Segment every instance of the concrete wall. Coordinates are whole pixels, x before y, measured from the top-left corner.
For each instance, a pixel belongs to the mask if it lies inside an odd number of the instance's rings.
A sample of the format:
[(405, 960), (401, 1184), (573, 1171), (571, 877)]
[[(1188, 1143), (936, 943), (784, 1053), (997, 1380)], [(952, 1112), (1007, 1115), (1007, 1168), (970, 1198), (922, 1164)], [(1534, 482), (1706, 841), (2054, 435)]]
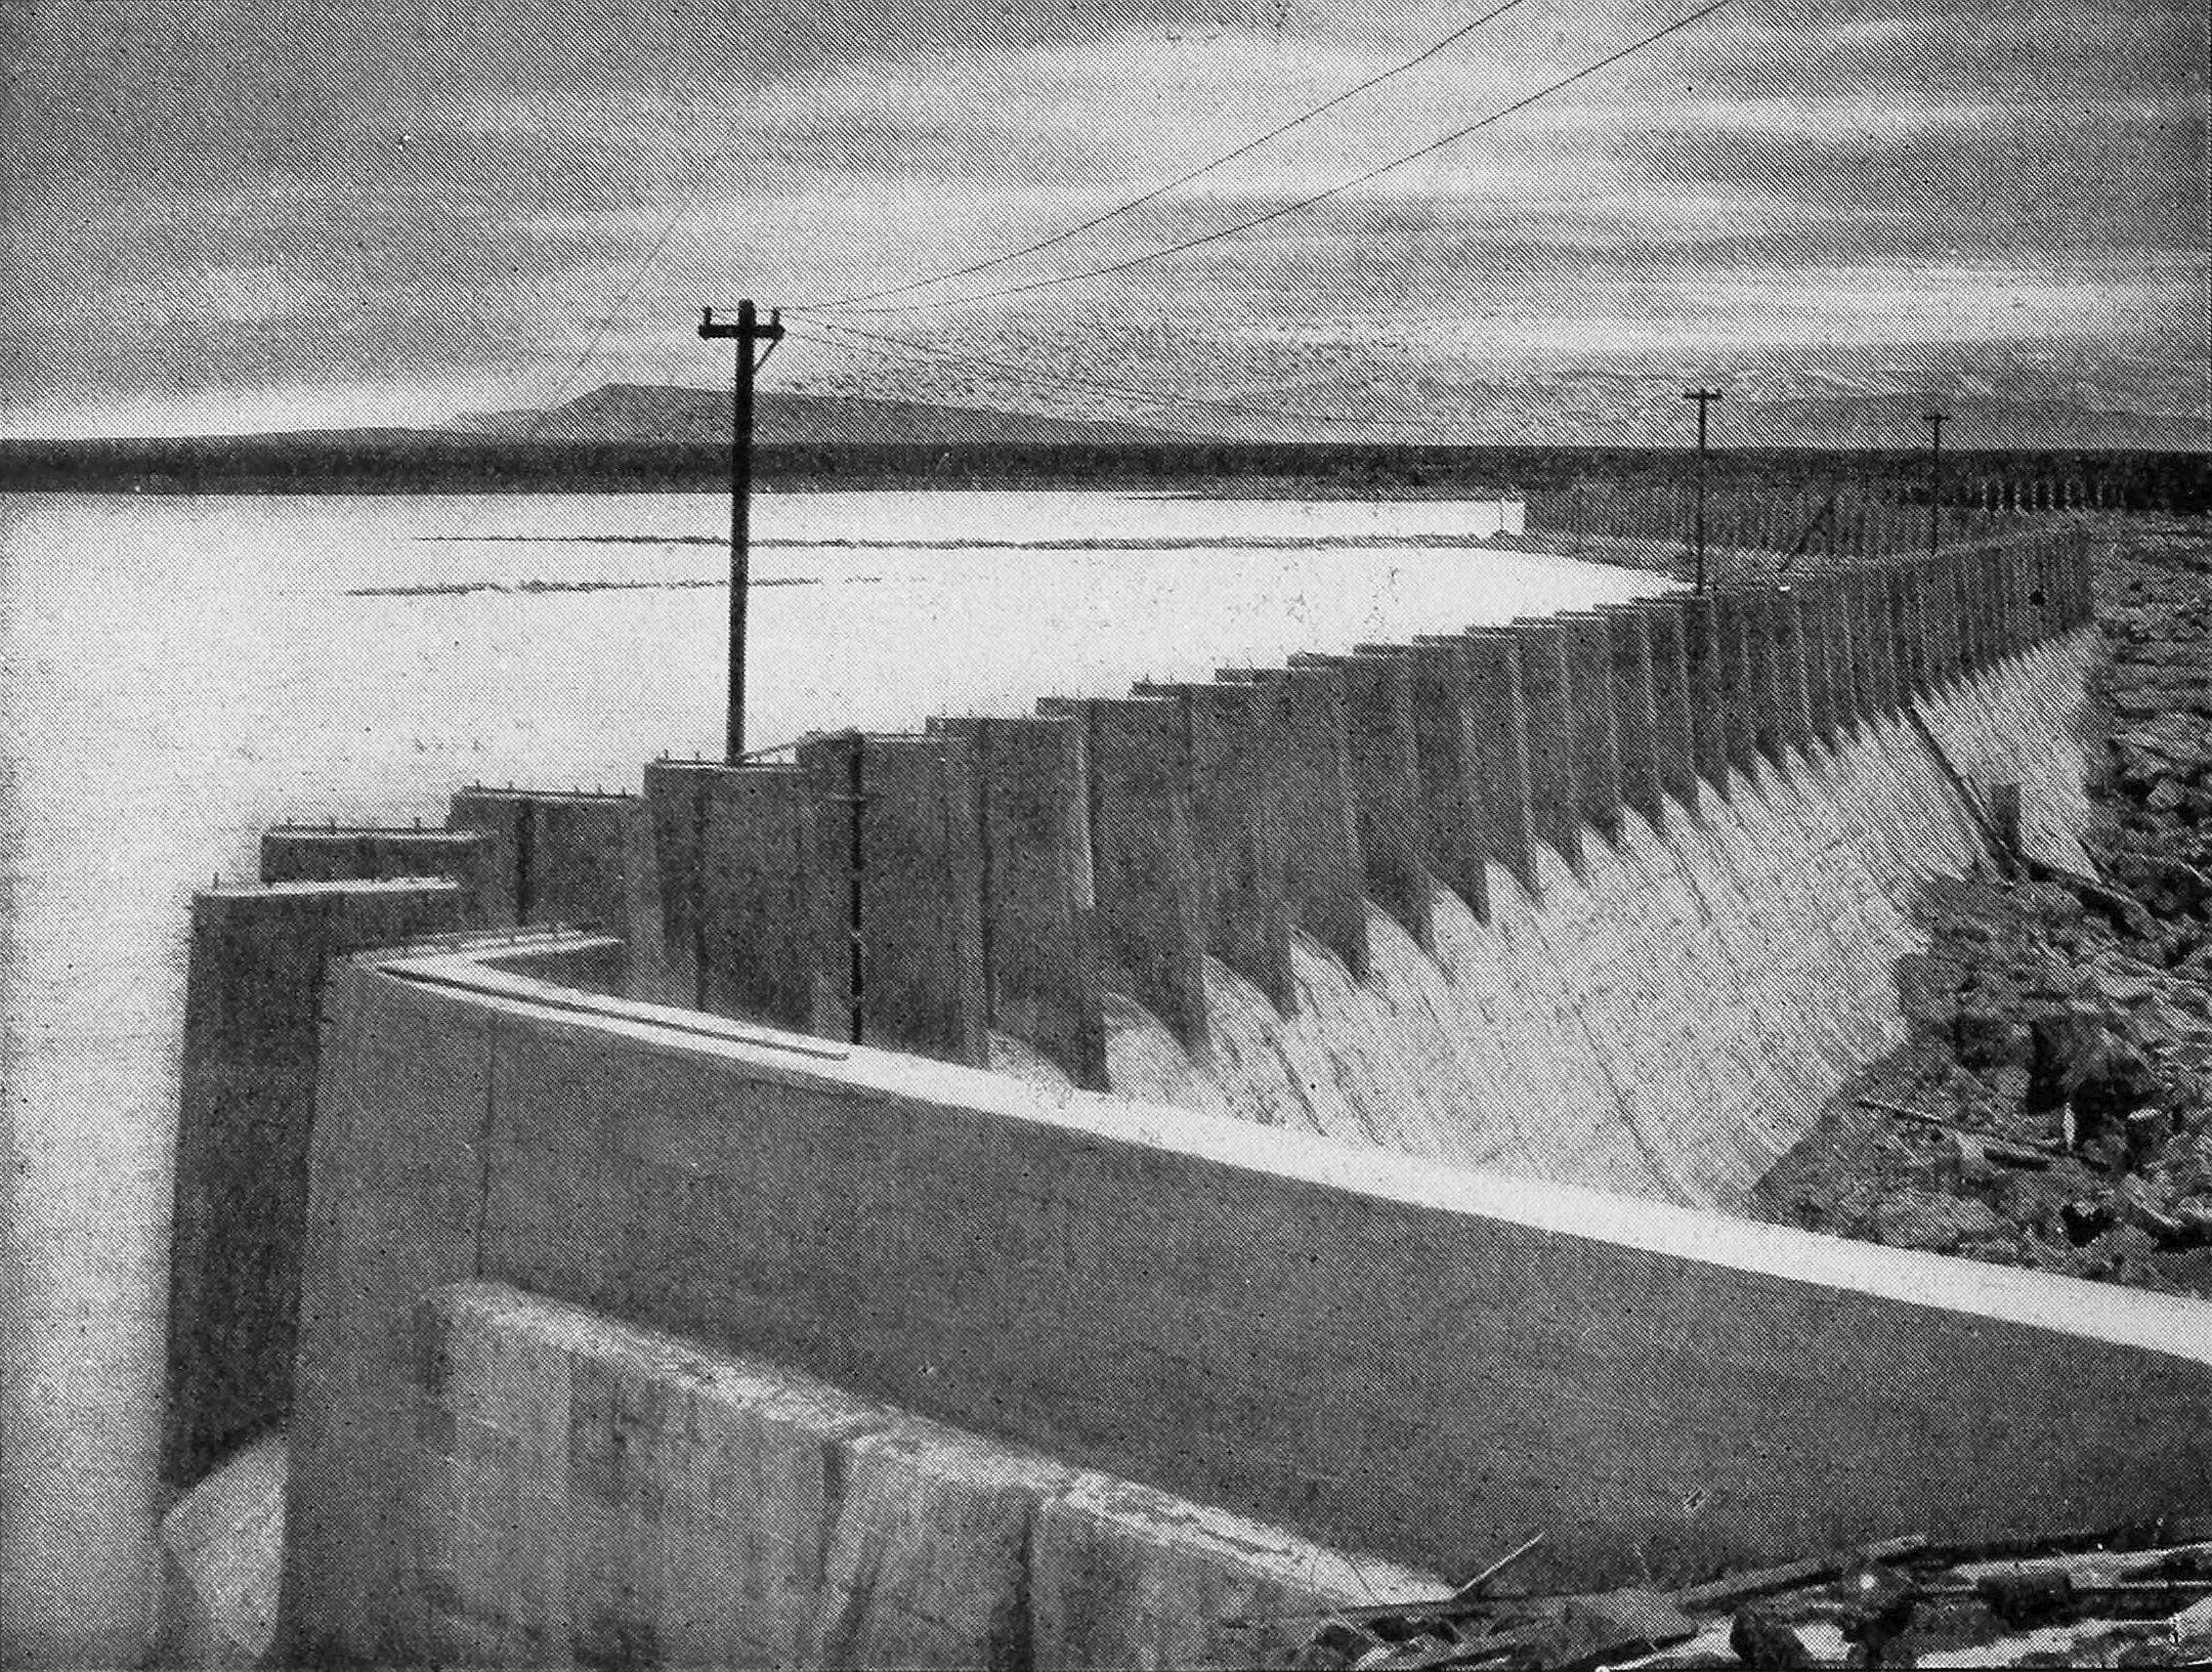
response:
[(486, 922), (491, 901), (489, 837), (482, 831), (331, 826), (323, 827), (276, 827), (264, 833), (260, 845), (260, 876), (265, 883), (443, 878), (454, 881), (461, 889), (463, 914), (471, 923)]
[[(1477, 922), (1455, 891), (1435, 886), (1428, 899), (1433, 948), (1423, 950), (1388, 912), (1370, 911), (1371, 973), (1364, 983), (1308, 945), (1294, 948), (1295, 978), (1307, 1003), (1287, 1017), (1217, 961), (1205, 965), (1213, 1052), (1191, 1070), (1189, 1105), (1468, 1165), (1699, 1206), (1731, 1207), (1807, 1129), (1850, 1074), (1902, 1039), (1890, 973), (1897, 959), (1922, 949), (1922, 884), (1975, 864), (1982, 844), (1941, 763), (1909, 721), (1894, 713), (1788, 748), (1783, 763), (1725, 774), (1721, 794), (1664, 799), (1658, 825), (1631, 807), (1611, 841), (1587, 829), (1579, 871), (1542, 843), (1535, 890), (1497, 865), (1488, 874), (1489, 922)], [(2075, 837), (2088, 819), (2084, 749), (2075, 722), (2091, 643), (2074, 632), (1954, 684), (1916, 710), (1955, 766), (1974, 785), (2021, 784), (2030, 835), (2047, 857), (2085, 870)], [(1151, 1033), (1109, 1041), (1109, 1069), (1159, 1088), (1162, 1038)]]
[[(927, 1053), (1544, 1178), (1709, 1207), (1738, 1202), (1852, 1072), (1898, 1038), (1888, 969), (1916, 947), (1922, 883), (1976, 862), (1980, 836), (1953, 782), (2019, 785), (2045, 856), (2078, 866), (2085, 762), (2073, 720), (2090, 643), (2078, 602), (2083, 551), (2061, 536), (1880, 570), (1843, 571), (1295, 660), (1288, 668), (1225, 670), (1212, 685), (1145, 685), (1129, 698), (1043, 701), (1037, 719), (936, 719), (921, 738), (820, 738), (795, 768), (656, 768), (669, 782), (726, 781), (760, 803), (744, 817), (674, 817), (653, 772), (671, 946), (714, 923), (705, 982), (676, 985), (711, 1009), (852, 1038), (858, 947), (861, 1037)], [(686, 853), (703, 840), (725, 869), (707, 877)]]
[(613, 793), (496, 790), (475, 785), (454, 793), (447, 819), (451, 831), (479, 833), (483, 845), (481, 908), (485, 922), (497, 926), (563, 924), (598, 926), (629, 943), (638, 998), (683, 997), (668, 989), (657, 834), (653, 807), (639, 795)]
[[(574, 1599), (553, 1577), (582, 1560), (602, 1589), (626, 1572), (681, 1580), (656, 1540), (727, 1512), (739, 1573), (786, 1523), (714, 1485), (779, 1454), (715, 1370), (633, 1369), (649, 1349), (593, 1325), (522, 1316), (513, 1301), (436, 1302), (427, 1376), (422, 1304), (453, 1282), (491, 1280), (772, 1364), (1086, 1468), (1415, 1567), (1459, 1573), (1539, 1526), (1553, 1535), (1536, 1581), (1665, 1576), (1911, 1529), (1940, 1535), (2122, 1521), (2197, 1508), (2211, 1456), (2212, 1309), (2200, 1303), (1824, 1238), (1157, 1107), (1031, 1090), (996, 1075), (577, 996), (448, 956), (348, 967), (336, 983), (319, 1129), (285, 1583), (288, 1655), (414, 1658), (441, 1610), (468, 1632), (503, 1633)], [(976, 1644), (1016, 1509), (1048, 1494), (1014, 1472), (947, 1544), (973, 1573), (903, 1624), (954, 1653)], [(599, 1619), (698, 1620), (697, 1606), (671, 1595), (612, 1602)], [(578, 1495), (595, 1504), (582, 1532), (545, 1524)], [(471, 1615), (465, 1598), (490, 1585), (508, 1613)], [(706, 1586), (719, 1609), (752, 1594), (735, 1579)], [(460, 1542), (426, 1560), (425, 1536)]]
[(621, 1324), (497, 1285), (466, 1284), (430, 1295), (416, 1313), (415, 1443), (404, 1465), (415, 1478), (414, 1567), (425, 1614), (422, 1657), (444, 1664), (1024, 1668), (1234, 1665), (1280, 1661), (1297, 1647), (1299, 1626), (1241, 1635), (1217, 1622), (1242, 1614), (1294, 1614), (1388, 1596), (1437, 1596), (1442, 1583), (1380, 1563), (1359, 1565), (1294, 1536), (900, 1411), (799, 1374)]
[(194, 896), (189, 960), (172, 1237), (163, 1471), (170, 1483), (189, 1484), (242, 1437), (283, 1419), (289, 1406), (302, 1233), (307, 1212), (307, 1156), (315, 1118), (319, 1009), (326, 965), (355, 952), (461, 927), (465, 898), (453, 882), (419, 879), (386, 882), (287, 882), (261, 888), (215, 888)]

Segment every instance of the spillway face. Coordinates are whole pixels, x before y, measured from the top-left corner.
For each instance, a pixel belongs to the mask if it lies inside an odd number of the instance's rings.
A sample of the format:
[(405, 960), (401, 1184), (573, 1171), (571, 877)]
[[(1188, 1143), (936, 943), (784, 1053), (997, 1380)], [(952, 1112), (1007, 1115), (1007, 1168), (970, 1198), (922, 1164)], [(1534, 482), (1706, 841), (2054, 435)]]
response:
[[(1285, 667), (1222, 668), (1210, 683), (1141, 683), (1128, 697), (1042, 699), (1034, 716), (932, 719), (918, 735), (818, 735), (786, 766), (651, 766), (631, 846), (650, 846), (668, 968), (699, 1008), (805, 1032), (1545, 1179), (1708, 1209), (1737, 1207), (1852, 1073), (1900, 1041), (1893, 967), (1920, 943), (1924, 884), (1987, 858), (2013, 805), (2029, 849), (2079, 869), (2086, 760), (2077, 719), (2092, 644), (2085, 544), (2062, 531), (1914, 560), (1294, 657)], [(559, 858), (542, 817), (538, 868)]]
[(1706, 1208), (1734, 1208), (1852, 1074), (1904, 1037), (1891, 972), (1926, 942), (1918, 905), (1923, 882), (1985, 860), (1988, 849), (1936, 749), (1970, 786), (2020, 785), (2025, 836), (2039, 857), (2081, 870), (2087, 759), (2077, 721), (2093, 636), (2077, 631), (1920, 702), (1927, 737), (1904, 715), (1886, 716), (1730, 777), (1727, 797), (1706, 794), (1696, 812), (1670, 800), (1657, 826), (1627, 810), (1617, 839), (1589, 838), (1579, 872), (1546, 846), (1535, 891), (1491, 866), (1488, 922), (1479, 922), (1456, 892), (1430, 883), (1434, 952), (1424, 951), (1389, 914), (1369, 903), (1372, 965), (1365, 983), (1306, 935), (1292, 947), (1299, 1004), (1288, 1016), (1218, 960), (1208, 960), (1209, 1054), (1177, 1054), (1166, 1029), (1131, 1027), (1109, 1050), (1117, 1091), (1462, 1164)]
[[(412, 1556), (379, 1526), (414, 1516), (403, 1457), (447, 1490), (452, 1424), (532, 1429), (543, 1412), (441, 1407), (404, 1343), (432, 1292), (485, 1278), (701, 1339), (889, 1400), (1352, 1549), (1446, 1568), (1491, 1541), (1496, 1527), (1409, 1528), (1381, 1478), (1464, 1420), (1413, 1436), (1350, 1382), (1328, 1421), (1375, 1425), (1387, 1469), (1347, 1469), (1307, 1393), (1372, 1349), (1277, 1362), (1285, 1333), (1249, 1272), (1300, 1265), (1335, 1234), (1375, 1265), (1312, 1295), (1304, 1321), (1432, 1280), (1525, 1297), (1559, 1264), (1530, 1261), (1512, 1199), (1542, 1200), (1562, 1260), (1618, 1229), (1627, 1288), (1681, 1289), (1677, 1244), (1740, 1243), (1749, 1270), (1784, 1245), (1740, 1223), (1675, 1212), (1737, 1208), (1852, 1074), (1902, 1039), (1893, 966), (1923, 946), (1926, 885), (1989, 858), (2017, 794), (2022, 847), (2075, 869), (2088, 817), (2080, 709), (2094, 644), (2083, 544), (2058, 535), (1900, 566), (1378, 645), (1115, 697), (1045, 701), (1020, 718), (937, 719), (915, 735), (816, 735), (785, 765), (655, 762), (636, 796), (461, 791), (445, 835), (327, 832), (267, 852), (268, 886), (203, 902), (203, 1023), (188, 1036), (166, 1473), (187, 1488), (224, 1447), (286, 1422), (305, 1472), (286, 1487), (290, 1610), (371, 1655), (385, 1607), (374, 1562), (414, 1563), (429, 1612), (463, 1572), (496, 1594), (506, 1573), (475, 1550)], [(1616, 1574), (1621, 1540), (1705, 1536), (1675, 1522), (1735, 1459), (1731, 1441), (1637, 1513), (1592, 1534), (1587, 1572)], [(1484, 1450), (1439, 1503), (1520, 1481), (1510, 1519), (1549, 1526), (1595, 1512)], [(298, 1353), (211, 1354), (232, 1321), (269, 1313), (241, 1263), (300, 1296)], [(1165, 1360), (1160, 1390), (1096, 1392), (1157, 1348), (1184, 1283), (1207, 1280), (1225, 1298)], [(500, 1304), (453, 1315), (544, 1348), (525, 1390), (570, 1361), (569, 1325)], [(436, 934), (459, 915), (472, 950), (374, 974), (360, 946)], [(272, 1053), (256, 994), (321, 992), (326, 963), (341, 1006), (297, 1005), (300, 1026)], [(273, 1169), (231, 1135), (240, 1112), (266, 1111), (309, 1163)], [(1132, 1275), (1178, 1293), (1129, 1292), (1127, 1340), (1103, 1347), (1088, 1330), (1102, 1287)], [(1042, 1525), (1084, 1496), (1033, 1458), (1015, 1521)], [(1081, 1253), (1061, 1177), (1133, 1168), (1083, 1210), (1097, 1247)], [(1360, 1240), (1429, 1225), (1431, 1172), (1468, 1247)], [(1764, 1523), (1765, 1481), (1733, 1505), (1763, 1554), (1816, 1535)], [(1134, 1442), (1123, 1418), (1187, 1382), (1194, 1429), (1163, 1416)], [(255, 1609), (186, 1613), (187, 1636), (250, 1638)], [(1338, 1230), (1301, 1219), (1340, 1179), (1368, 1178)], [(511, 1524), (510, 1507), (447, 1504), (423, 1529)], [(1238, 1473), (1272, 1445), (1313, 1454), (1271, 1482)], [(254, 1262), (227, 1256), (256, 1203), (273, 1228)], [(839, 1278), (841, 1259), (881, 1232), (881, 1276)], [(556, 1412), (536, 1468), (549, 1479), (574, 1463)], [(1216, 1343), (1249, 1333), (1250, 1376), (1222, 1380)], [(1175, 1196), (1162, 1155), (1181, 1142), (1207, 1151)], [(851, 1613), (820, 1574), (805, 1617)], [(937, 1373), (960, 1342), (972, 1399)], [(911, 1221), (872, 1218), (871, 1202), (903, 1190)], [(606, 1336), (585, 1359), (662, 1351)], [(1271, 1439), (1250, 1453), (1232, 1438), (1255, 1411)], [(2118, 1497), (2155, 1499), (2167, 1482), (2126, 1477)], [(1825, 1304), (1790, 1281), (1769, 1309)], [(992, 1496), (998, 1461), (954, 1497)], [(322, 929), (280, 928), (309, 901)], [(1519, 1300), (1497, 1327), (1521, 1346)], [(890, 1125), (866, 1124), (876, 1080)], [(942, 1277), (941, 1316), (915, 1299)], [(1057, 1121), (1072, 1148), (1036, 1149)], [(1605, 1365), (1643, 1362), (1633, 1338)]]

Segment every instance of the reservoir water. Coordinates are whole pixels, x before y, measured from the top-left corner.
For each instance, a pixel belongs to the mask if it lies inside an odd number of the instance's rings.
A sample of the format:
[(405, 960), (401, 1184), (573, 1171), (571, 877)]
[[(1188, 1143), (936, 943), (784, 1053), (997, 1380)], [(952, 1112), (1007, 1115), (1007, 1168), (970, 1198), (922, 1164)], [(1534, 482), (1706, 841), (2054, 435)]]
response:
[[(260, 829), (285, 819), (442, 822), (447, 793), (462, 782), (634, 787), (644, 758), (720, 749), (724, 646), (724, 502), (712, 495), (207, 498), (28, 496), (0, 502), (0, 1061), (11, 1150), (0, 1313), (0, 1657), (19, 1664), (127, 1664), (141, 1652), (152, 1615), (155, 1451), (185, 941), (190, 892), (213, 877), (247, 878)], [(1105, 493), (902, 492), (762, 495), (755, 510), (751, 739), (764, 745), (841, 725), (911, 730), (929, 712), (1026, 711), (1039, 695), (1112, 695), (1141, 676), (1206, 677), (1212, 668), (1644, 595), (1665, 584), (1654, 576), (1468, 546), (1519, 513), (1494, 503), (1243, 501)]]

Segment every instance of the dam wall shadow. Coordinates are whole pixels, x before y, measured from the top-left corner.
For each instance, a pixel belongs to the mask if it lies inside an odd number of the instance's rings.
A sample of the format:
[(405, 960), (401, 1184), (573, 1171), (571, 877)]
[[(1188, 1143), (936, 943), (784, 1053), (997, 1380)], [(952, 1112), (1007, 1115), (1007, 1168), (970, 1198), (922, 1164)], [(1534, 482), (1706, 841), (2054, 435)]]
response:
[[(1531, 1581), (1564, 1586), (1692, 1575), (1904, 1531), (1980, 1537), (2148, 1520), (2196, 1507), (2212, 1453), (2199, 1414), (2212, 1389), (2212, 1309), (2197, 1302), (1835, 1239), (1306, 1136), (583, 993), (563, 983), (557, 942), (532, 970), (493, 947), (362, 957), (333, 969), (303, 1299), (284, 1577), (288, 1662), (590, 1658), (610, 1644), (692, 1643), (754, 1593), (698, 1589), (717, 1549), (744, 1574), (787, 1573), (802, 1615), (842, 1595), (907, 1647), (961, 1640), (984, 1665), (1054, 1664), (945, 1634), (1008, 1586), (1022, 1549), (1071, 1470), (1267, 1529), (1264, 1548), (1352, 1553), (1389, 1576), (1461, 1572), (1537, 1529), (1551, 1535)], [(817, 1525), (825, 1400), (854, 1400), (953, 1427), (960, 1458), (855, 1508), (852, 1533), (880, 1551), (872, 1603), (822, 1578)], [(1166, 1509), (1098, 1578), (1145, 1571), (1197, 1510)], [(578, 1308), (606, 1345), (548, 1354), (549, 1308)], [(765, 1450), (809, 1461), (798, 1490), (753, 1480)], [(880, 1611), (899, 1599), (959, 1599), (900, 1628)], [(759, 1389), (734, 1413), (711, 1391), (729, 1378)], [(486, 1283), (520, 1294), (491, 1312), (464, 1297)], [(763, 1437), (764, 1402), (803, 1432)], [(781, 1628), (756, 1610), (727, 1641)]]

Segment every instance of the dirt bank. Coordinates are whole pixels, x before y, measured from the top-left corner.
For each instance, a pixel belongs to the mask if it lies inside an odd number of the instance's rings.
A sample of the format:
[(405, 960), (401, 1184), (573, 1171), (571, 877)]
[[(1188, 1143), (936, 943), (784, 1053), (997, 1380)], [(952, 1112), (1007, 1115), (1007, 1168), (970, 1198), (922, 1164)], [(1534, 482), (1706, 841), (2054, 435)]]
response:
[(1848, 1090), (1764, 1182), (1752, 1208), (1761, 1217), (1823, 1231), (2150, 1288), (2212, 1295), (2212, 536), (2203, 525), (2113, 520), (2099, 524), (2098, 611), (2106, 651), (2084, 711), (2103, 762), (2089, 786), (2100, 818), (2088, 840), (2097, 876), (2016, 872), (1997, 862), (1930, 890), (1931, 945), (1895, 971), (1911, 1039)]

